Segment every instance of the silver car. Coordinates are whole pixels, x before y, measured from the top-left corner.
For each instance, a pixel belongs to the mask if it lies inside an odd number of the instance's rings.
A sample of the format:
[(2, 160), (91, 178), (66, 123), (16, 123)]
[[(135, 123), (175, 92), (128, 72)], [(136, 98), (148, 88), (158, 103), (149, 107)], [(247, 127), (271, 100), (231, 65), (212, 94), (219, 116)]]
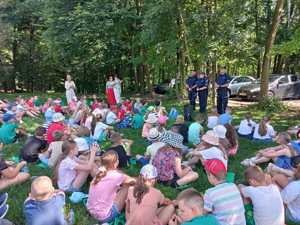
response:
[(235, 96), (237, 95), (240, 88), (246, 86), (247, 86), (255, 82), (255, 78), (254, 78), (250, 76), (235, 76), (237, 77), (233, 77), (233, 78), (230, 82), (228, 87), (229, 95), (230, 96)]

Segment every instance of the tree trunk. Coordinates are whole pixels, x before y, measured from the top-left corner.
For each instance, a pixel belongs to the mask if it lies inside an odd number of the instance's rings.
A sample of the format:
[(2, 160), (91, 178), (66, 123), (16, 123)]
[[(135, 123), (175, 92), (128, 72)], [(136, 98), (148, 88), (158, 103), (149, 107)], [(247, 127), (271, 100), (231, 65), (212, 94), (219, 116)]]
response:
[(281, 19), (281, 17), (283, 9), (284, 0), (277, 0), (277, 2), (272, 22), (271, 30), (270, 31), (266, 42), (262, 68), (261, 81), (260, 90), (261, 88), (260, 95), (260, 101), (261, 101), (266, 97), (267, 97), (268, 92), (268, 88), (269, 70), (270, 66), (271, 52), (273, 45), (277, 32)]

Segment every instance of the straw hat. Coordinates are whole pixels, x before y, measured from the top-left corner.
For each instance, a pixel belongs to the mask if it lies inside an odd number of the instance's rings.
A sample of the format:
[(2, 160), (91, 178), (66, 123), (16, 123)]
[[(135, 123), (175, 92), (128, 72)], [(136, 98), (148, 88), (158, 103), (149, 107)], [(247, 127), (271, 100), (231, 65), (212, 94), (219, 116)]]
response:
[(219, 139), (216, 135), (214, 131), (210, 130), (208, 131), (203, 135), (202, 140), (203, 141), (209, 144), (213, 145), (217, 146), (215, 145), (219, 145)]
[(157, 128), (152, 128), (149, 130), (149, 134), (147, 138), (149, 141), (156, 141), (160, 139), (161, 135), (161, 134), (158, 130)]

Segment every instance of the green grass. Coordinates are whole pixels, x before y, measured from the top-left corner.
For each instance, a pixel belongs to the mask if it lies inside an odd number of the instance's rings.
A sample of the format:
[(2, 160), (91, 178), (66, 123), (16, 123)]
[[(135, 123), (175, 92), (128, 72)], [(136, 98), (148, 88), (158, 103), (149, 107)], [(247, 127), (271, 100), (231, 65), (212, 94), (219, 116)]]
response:
[[(6, 218), (12, 221), (17, 225), (24, 224), (24, 219), (22, 211), (22, 205), (30, 190), (30, 180), (22, 185), (18, 185), (8, 189), (10, 210)], [(236, 183), (243, 182), (243, 175), (244, 167), (240, 166), (240, 161), (245, 158), (253, 155), (257, 150), (274, 144), (260, 144), (244, 139), (240, 139), (240, 147), (237, 156), (229, 159), (229, 171), (236, 173)], [(292, 112), (286, 112), (272, 115), (272, 123), (277, 131), (285, 131), (290, 126), (300, 124), (300, 118)], [(124, 133), (125, 137), (134, 140), (134, 143), (132, 149), (133, 154), (143, 154), (145, 150), (146, 145), (145, 141), (141, 138), (141, 130), (124, 129), (120, 131)], [(96, 224), (97, 222), (89, 216), (83, 204), (72, 204), (68, 201), (69, 206), (74, 209), (76, 217), (76, 224), (81, 225), (87, 225)], [(265, 113), (253, 106), (246, 108), (235, 108), (233, 112), (234, 118), (233, 124), (239, 124), (239, 122), (247, 112), (251, 111), (255, 119), (261, 118)], [(196, 169), (199, 174), (199, 179), (193, 183), (193, 187), (203, 193), (207, 190), (210, 186), (206, 177), (201, 167)], [(7, 159), (14, 155), (18, 155), (19, 150), (23, 143), (13, 144), (14, 145), (5, 146), (4, 151), (5, 158)], [(53, 174), (47, 169), (41, 169), (35, 164), (30, 164), (30, 172), (32, 176), (46, 175), (50, 176)], [(24, 123), (29, 132), (33, 132), (36, 127), (42, 123), (42, 119), (34, 119), (25, 118)], [(178, 191), (171, 188), (158, 185), (158, 187), (165, 195), (167, 197), (174, 199), (178, 193)], [(130, 175), (134, 176), (138, 175), (139, 170), (139, 166), (135, 165), (127, 169), (126, 172)], [(182, 108), (182, 102), (168, 101), (163, 104), (168, 108), (173, 107)], [(84, 190), (86, 193), (88, 190), (88, 185), (85, 185)], [(16, 95), (10, 95), (9, 99)], [(45, 94), (43, 98), (46, 99)]]

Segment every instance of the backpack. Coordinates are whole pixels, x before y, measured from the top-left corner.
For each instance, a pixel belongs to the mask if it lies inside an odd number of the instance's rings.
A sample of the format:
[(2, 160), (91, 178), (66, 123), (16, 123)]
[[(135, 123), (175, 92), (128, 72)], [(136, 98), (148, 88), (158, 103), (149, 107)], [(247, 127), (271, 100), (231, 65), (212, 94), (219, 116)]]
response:
[(184, 117), (185, 121), (192, 121), (192, 110), (190, 105), (184, 105)]
[(174, 108), (171, 108), (171, 109), (168, 116), (169, 118), (169, 119), (173, 120), (177, 120), (176, 119), (179, 113), (178, 112), (176, 109), (177, 108), (172, 107)]

